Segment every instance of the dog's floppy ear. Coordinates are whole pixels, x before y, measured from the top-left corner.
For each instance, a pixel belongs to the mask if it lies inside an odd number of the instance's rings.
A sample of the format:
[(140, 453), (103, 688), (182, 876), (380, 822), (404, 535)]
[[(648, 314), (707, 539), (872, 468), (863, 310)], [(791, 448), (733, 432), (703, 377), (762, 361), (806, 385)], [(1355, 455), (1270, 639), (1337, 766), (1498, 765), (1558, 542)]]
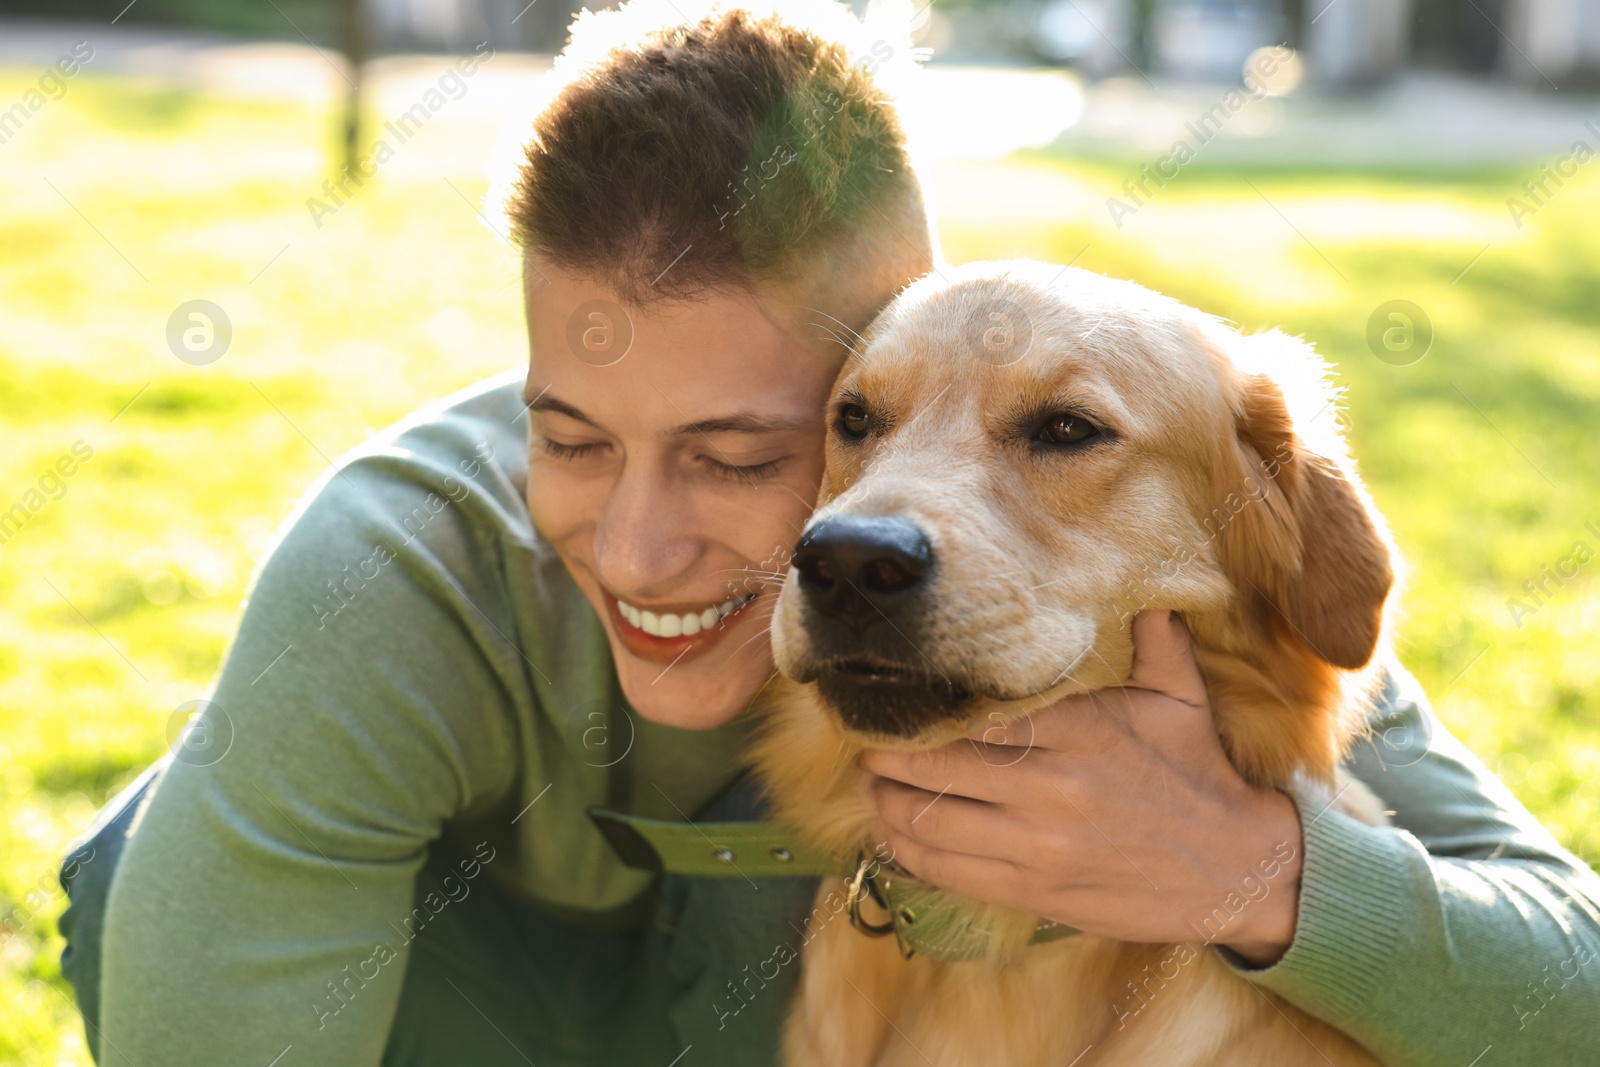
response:
[[(1238, 373), (1234, 411), (1238, 453), (1247, 494), (1255, 501), (1239, 515), (1247, 520), (1224, 530), (1224, 557), (1235, 580), (1245, 579), (1242, 597), (1268, 601), (1256, 606), (1289, 626), (1289, 631), (1326, 663), (1349, 670), (1365, 666), (1377, 648), (1383, 626), (1384, 606), (1395, 580), (1392, 550), (1380, 517), (1341, 456), (1315, 452), (1295, 429), (1282, 389), (1267, 373)], [(1278, 338), (1300, 351), (1279, 350), (1288, 359), (1315, 359), (1306, 347), (1288, 338)], [(1333, 412), (1319, 416), (1334, 421)]]

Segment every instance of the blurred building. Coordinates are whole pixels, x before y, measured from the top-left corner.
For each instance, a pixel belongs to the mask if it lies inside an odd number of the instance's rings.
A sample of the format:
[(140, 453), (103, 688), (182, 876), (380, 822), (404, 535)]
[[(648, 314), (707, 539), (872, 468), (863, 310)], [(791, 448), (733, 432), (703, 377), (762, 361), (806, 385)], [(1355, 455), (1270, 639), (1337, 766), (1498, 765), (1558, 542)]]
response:
[[(498, 50), (553, 52), (561, 48), (574, 3), (566, 0), (360, 0), (369, 46), (375, 53), (409, 51), (468, 51), (480, 41), (489, 41)], [(591, 8), (610, 5), (590, 2)]]
[(1600, 75), (1600, 0), (1509, 0), (1504, 25), (1508, 40), (1516, 45), (1501, 57), (1501, 69), (1516, 79), (1532, 83), (1546, 80), (1559, 84), (1580, 80), (1591, 81)]
[[(1136, 71), (1176, 80), (1237, 81), (1244, 59), (1258, 48), (1286, 42), (1300, 50), (1312, 80), (1328, 88), (1353, 88), (1382, 84), (1407, 68), (1424, 65), (1556, 86), (1594, 79), (1600, 72), (1600, 0), (1265, 0), (1040, 0), (1028, 4), (1024, 30), (1015, 42), (1041, 59), (1076, 67), (1092, 78)], [(1001, 27), (1024, 0), (966, 0), (967, 26), (980, 19)]]
[[(1336, 90), (1381, 85), (1408, 68), (1438, 68), (1552, 88), (1600, 81), (1600, 0), (914, 0), (924, 30), (919, 43), (933, 50), (936, 61), (993, 65), (1056, 65), (1074, 68), (1092, 80), (1125, 73), (1175, 81), (1238, 81), (1244, 58), (1264, 45), (1287, 44), (1299, 50), (1311, 82)], [(463, 52), (486, 40), (499, 51), (558, 52), (574, 9), (609, 7), (620, 0), (136, 0), (0, 0), (0, 19), (45, 19), (176, 27), (234, 35), (332, 43), (356, 60), (401, 52)], [(859, 14), (880, 0), (846, 0)]]
[(1184, 80), (1231, 81), (1237, 79), (1248, 56), (1256, 50), (1285, 40), (1287, 18), (1281, 4), (1266, 0), (1174, 0), (1156, 5), (1149, 29), (1149, 49), (1155, 69)]
[[(1301, 51), (1311, 80), (1331, 89), (1380, 85), (1418, 62), (1556, 87), (1600, 75), (1600, 0), (1106, 0), (932, 0), (934, 16), (947, 24), (938, 50), (980, 59), (1029, 58), (1077, 68), (1092, 79), (1137, 70), (1178, 80), (1237, 81), (1245, 58), (1260, 47), (1287, 42)], [(486, 39), (500, 49), (552, 52), (561, 48), (574, 0), (358, 0), (371, 52), (462, 50)], [(589, 7), (609, 6), (617, 0), (589, 0)], [(952, 35), (947, 26), (952, 15), (961, 27)], [(851, 0), (859, 13), (871, 0)]]
[(1302, 41), (1307, 64), (1313, 78), (1332, 85), (1360, 85), (1386, 81), (1402, 68), (1410, 52), (1414, 12), (1411, 0), (1318, 0), (1311, 1), (1324, 6), (1305, 23)]

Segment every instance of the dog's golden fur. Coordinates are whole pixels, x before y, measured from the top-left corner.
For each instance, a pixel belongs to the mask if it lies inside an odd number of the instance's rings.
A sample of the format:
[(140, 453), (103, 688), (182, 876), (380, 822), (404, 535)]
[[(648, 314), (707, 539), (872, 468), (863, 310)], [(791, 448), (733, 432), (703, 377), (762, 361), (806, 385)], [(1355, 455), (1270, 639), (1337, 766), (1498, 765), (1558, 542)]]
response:
[[(827, 469), (814, 522), (838, 514), (907, 516), (926, 531), (939, 560), (936, 589), (918, 629), (917, 650), (939, 674), (960, 678), (976, 698), (960, 715), (931, 722), (912, 736), (873, 736), (848, 729), (817, 691), (808, 616), (792, 570), (776, 605), (772, 638), (779, 670), (750, 758), (779, 819), (840, 858), (868, 849), (875, 813), (857, 757), (870, 746), (933, 747), (992, 727), (996, 716), (1021, 716), (1068, 694), (1119, 685), (1131, 668), (1130, 617), (1143, 607), (1179, 611), (1189, 628), (1225, 750), (1245, 780), (1282, 788), (1295, 777), (1332, 797), (1338, 759), (1360, 727), (1398, 562), (1383, 523), (1358, 481), (1340, 439), (1323, 366), (1304, 343), (1274, 332), (1246, 338), (1214, 319), (1136, 285), (1042, 263), (975, 264), (913, 285), (880, 316), (852, 353), (835, 387), (834, 406), (857, 399), (872, 412), (874, 431), (863, 443), (830, 433)], [(1232, 974), (1206, 945), (1134, 945), (1085, 934), (1044, 945), (1026, 944), (1038, 917), (960, 900), (997, 937), (989, 957), (959, 964), (902, 957), (893, 938), (868, 938), (842, 921), (825, 924), (803, 950), (801, 986), (784, 1034), (789, 1067), (1230, 1065), (1376, 1064), (1356, 1042)], [(1019, 428), (1042, 412), (1070, 410), (1113, 432), (1095, 447), (1049, 453), (1029, 448)], [(1357, 818), (1381, 820), (1371, 797), (1357, 786), (1338, 799)], [(1144, 976), (1136, 1020), (1115, 1007)], [(843, 891), (842, 879), (825, 879), (818, 899)]]

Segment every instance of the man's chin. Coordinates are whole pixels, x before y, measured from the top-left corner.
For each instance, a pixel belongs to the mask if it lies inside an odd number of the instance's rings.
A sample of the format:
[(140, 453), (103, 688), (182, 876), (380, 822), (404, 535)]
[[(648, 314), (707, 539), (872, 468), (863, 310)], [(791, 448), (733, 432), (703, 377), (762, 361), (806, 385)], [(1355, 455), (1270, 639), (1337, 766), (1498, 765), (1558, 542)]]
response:
[(771, 618), (751, 607), (728, 616), (715, 633), (661, 640), (635, 633), (625, 639), (621, 631), (626, 624), (603, 600), (602, 607), (607, 609), (607, 637), (625, 698), (638, 716), (657, 724), (689, 730), (709, 730), (728, 724), (743, 712), (774, 673), (770, 643), (765, 631)]
[(691, 667), (669, 669), (664, 675), (660, 666), (618, 658), (617, 665), (624, 696), (632, 710), (640, 717), (655, 724), (687, 730), (710, 730), (730, 723), (746, 710), (772, 670), (769, 664), (762, 673), (742, 677), (748, 672), (740, 671), (738, 678), (730, 678), (725, 666), (721, 672)]

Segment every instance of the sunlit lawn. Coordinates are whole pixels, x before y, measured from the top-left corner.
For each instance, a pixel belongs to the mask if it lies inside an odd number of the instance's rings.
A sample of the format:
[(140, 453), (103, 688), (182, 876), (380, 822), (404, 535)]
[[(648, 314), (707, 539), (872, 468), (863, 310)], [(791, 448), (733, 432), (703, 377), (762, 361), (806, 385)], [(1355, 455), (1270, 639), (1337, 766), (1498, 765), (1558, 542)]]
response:
[[(523, 354), (515, 260), (446, 181), (384, 175), (318, 229), (304, 207), (325, 176), (328, 115), (292, 106), (218, 102), (85, 75), (0, 151), (0, 511), (21, 500), (77, 441), (94, 452), (0, 552), (0, 793), (0, 905), (21, 935), (0, 934), (0, 1063), (85, 1063), (80, 1026), (58, 971), (56, 860), (101, 802), (162, 751), (172, 710), (210, 684), (255, 565), (277, 525), (333, 457), (420, 403), (517, 363)], [(1252, 328), (1277, 325), (1315, 340), (1349, 387), (1350, 430), (1367, 478), (1413, 567), (1400, 646), (1446, 720), (1570, 846), (1600, 861), (1600, 663), (1590, 636), (1600, 625), (1592, 562), (1568, 582), (1545, 578), (1582, 541), (1600, 556), (1600, 179), (1587, 174), (1519, 230), (1504, 207), (1525, 173), (1329, 174), (1208, 170), (1200, 160), (1118, 231), (1103, 205), (1134, 167), (1039, 157), (936, 168), (946, 254), (955, 261), (1023, 253), (1137, 279)], [(1369, 313), (1394, 297), (1426, 308), (1439, 336), (1420, 363), (1394, 367), (1373, 357), (1364, 340)], [(165, 345), (166, 320), (178, 303), (200, 297), (221, 304), (234, 324), (231, 350), (209, 367), (181, 364)], [(1506, 601), (1543, 578), (1547, 605), (1517, 622)], [(17, 98), (32, 74), (0, 74), (0, 102)], [(451, 180), (474, 202), (486, 183), (469, 175)]]

